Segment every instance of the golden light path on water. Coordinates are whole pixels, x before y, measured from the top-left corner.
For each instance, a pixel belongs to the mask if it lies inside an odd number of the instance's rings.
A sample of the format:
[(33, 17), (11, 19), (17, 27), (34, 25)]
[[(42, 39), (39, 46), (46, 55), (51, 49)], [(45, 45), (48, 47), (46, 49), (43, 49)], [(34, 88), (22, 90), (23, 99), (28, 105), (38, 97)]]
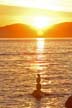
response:
[(43, 69), (43, 67), (41, 65), (41, 61), (43, 61), (43, 56), (45, 43), (45, 39), (43, 38), (37, 38), (37, 51), (36, 49), (37, 56), (37, 60), (36, 69), (42, 71)]
[(36, 55), (36, 61), (35, 59), (34, 63), (32, 63), (30, 67), (32, 70), (37, 72), (38, 70), (39, 72), (43, 70), (43, 67), (41, 66), (41, 62), (43, 59), (43, 55), (44, 49), (45, 39), (43, 38), (37, 38), (36, 41), (36, 53), (35, 51)]
[(37, 52), (43, 53), (44, 49), (45, 39), (43, 38), (37, 38)]

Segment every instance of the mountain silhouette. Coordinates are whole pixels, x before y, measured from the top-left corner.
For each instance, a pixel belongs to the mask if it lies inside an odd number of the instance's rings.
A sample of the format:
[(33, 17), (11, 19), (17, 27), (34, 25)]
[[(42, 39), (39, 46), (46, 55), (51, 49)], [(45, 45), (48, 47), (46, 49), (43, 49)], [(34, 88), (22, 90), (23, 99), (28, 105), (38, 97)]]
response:
[[(35, 38), (40, 37), (42, 36), (38, 36), (37, 31), (29, 26), (24, 24), (11, 24), (13, 25), (9, 25), (2, 27), (0, 27), (0, 38)], [(50, 38), (71, 38), (72, 36), (72, 22), (66, 22), (62, 23), (56, 24), (50, 27), (51, 28), (48, 27), (44, 33), (45, 34), (41, 37)]]
[(37, 35), (36, 31), (29, 26), (24, 24), (11, 24), (13, 25), (9, 25), (2, 27), (0, 27), (0, 38), (32, 38), (30, 37), (34, 38), (38, 36)]
[(62, 23), (56, 24), (52, 26), (45, 31), (44, 36), (48, 38), (69, 38), (67, 37), (71, 38), (72, 36), (72, 22), (64, 22)]

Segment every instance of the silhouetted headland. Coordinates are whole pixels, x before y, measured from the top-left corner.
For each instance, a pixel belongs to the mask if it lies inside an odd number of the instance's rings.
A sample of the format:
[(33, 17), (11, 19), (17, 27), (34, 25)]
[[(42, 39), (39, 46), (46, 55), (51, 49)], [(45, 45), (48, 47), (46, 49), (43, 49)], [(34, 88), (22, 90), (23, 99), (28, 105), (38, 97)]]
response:
[(49, 27), (45, 30), (43, 35), (41, 36), (39, 36), (36, 30), (37, 29), (35, 29), (28, 25), (24, 24), (17, 24), (19, 23), (15, 24), (9, 25), (2, 27), (0, 27), (0, 38), (40, 38), (38, 37), (42, 38), (40, 37), (47, 38), (72, 38), (72, 22), (65, 22), (63, 23), (56, 24), (54, 25)]
[(17, 23), (17, 24), (8, 25), (3, 27), (0, 27), (0, 38), (28, 38), (33, 37), (33, 38), (37, 37), (37, 33), (36, 30), (29, 26), (25, 24), (21, 24)]
[(72, 96), (70, 96), (67, 100), (65, 104), (65, 107), (68, 108), (72, 108)]
[(47, 29), (44, 34), (45, 37), (52, 38), (72, 38), (72, 22), (62, 22), (64, 23), (59, 23), (47, 28)]

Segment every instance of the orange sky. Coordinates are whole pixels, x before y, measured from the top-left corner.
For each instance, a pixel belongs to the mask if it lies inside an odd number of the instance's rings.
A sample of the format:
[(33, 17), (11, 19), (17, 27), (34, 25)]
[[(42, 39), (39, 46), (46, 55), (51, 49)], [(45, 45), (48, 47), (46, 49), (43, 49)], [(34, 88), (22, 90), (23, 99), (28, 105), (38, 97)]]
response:
[[(0, 26), (3, 26), (15, 23), (22, 23), (27, 24), (38, 27), (49, 26), (56, 23), (63, 22), (67, 22), (72, 21), (72, 1), (70, 0), (3, 0), (1, 1), (0, 2)], [(40, 23), (41, 22), (43, 23)]]

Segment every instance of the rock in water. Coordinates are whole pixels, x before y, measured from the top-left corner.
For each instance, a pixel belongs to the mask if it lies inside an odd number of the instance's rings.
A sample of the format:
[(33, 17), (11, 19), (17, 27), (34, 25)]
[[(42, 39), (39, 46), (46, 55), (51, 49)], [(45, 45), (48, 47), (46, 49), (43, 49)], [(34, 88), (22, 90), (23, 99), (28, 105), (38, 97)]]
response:
[(70, 96), (66, 102), (65, 105), (66, 108), (72, 108), (72, 96)]

